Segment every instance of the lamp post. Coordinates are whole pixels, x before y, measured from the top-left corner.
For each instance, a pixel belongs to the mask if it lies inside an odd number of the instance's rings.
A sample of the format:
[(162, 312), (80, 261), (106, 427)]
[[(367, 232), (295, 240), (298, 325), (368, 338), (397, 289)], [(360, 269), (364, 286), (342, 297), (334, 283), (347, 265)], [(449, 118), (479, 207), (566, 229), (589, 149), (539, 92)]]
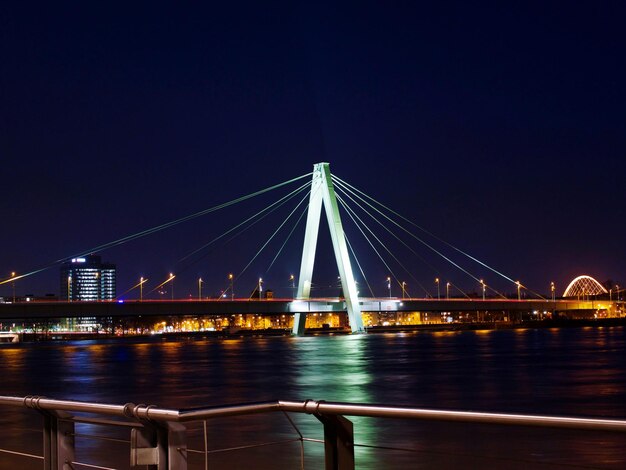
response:
[(405, 299), (406, 289), (406, 282), (403, 281), (402, 284), (402, 299)]
[(259, 300), (263, 299), (262, 298), (262, 282), (263, 282), (262, 278), (259, 278), (258, 284)]
[(202, 300), (202, 284), (203, 282), (202, 278), (199, 278), (198, 281), (198, 300)]
[(518, 300), (521, 300), (521, 285), (520, 281), (516, 281), (517, 288), (517, 292)]
[(232, 273), (231, 272), (228, 276), (228, 278), (230, 282), (231, 297), (231, 301), (235, 300), (234, 299), (234, 277)]
[(484, 301), (485, 299), (486, 285), (482, 279), (481, 278), (480, 283), (482, 287), (482, 300)]
[(391, 279), (389, 275), (387, 278), (387, 285), (389, 294), (389, 298), (391, 298)]
[(295, 299), (295, 276), (292, 274), (291, 273), (290, 277), (292, 292), (292, 298)]
[(550, 285), (552, 301), (554, 302), (555, 300), (555, 283), (553, 282), (551, 282)]
[(449, 300), (449, 289), (451, 284), (449, 283), (451, 282), (447, 282), (446, 285), (446, 299)]
[(618, 301), (620, 300), (619, 293), (619, 285), (616, 284), (616, 300)]
[(439, 301), (440, 299), (440, 281), (438, 277), (434, 279), (437, 287), (437, 297)]
[(174, 300), (174, 287), (173, 280), (175, 276), (174, 277), (173, 273), (170, 273), (170, 276), (169, 281), (171, 281), (171, 299)]
[(15, 272), (11, 272), (12, 284), (13, 303), (15, 303), (16, 299), (15, 288), (15, 279), (16, 273)]

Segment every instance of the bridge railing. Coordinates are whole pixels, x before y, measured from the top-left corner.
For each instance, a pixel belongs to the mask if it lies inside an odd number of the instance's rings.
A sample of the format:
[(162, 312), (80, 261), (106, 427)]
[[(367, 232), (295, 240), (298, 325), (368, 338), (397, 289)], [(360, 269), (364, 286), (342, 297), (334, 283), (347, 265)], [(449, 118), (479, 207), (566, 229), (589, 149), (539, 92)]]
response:
[[(79, 461), (76, 456), (76, 440), (95, 440), (124, 446), (127, 450), (112, 450), (119, 455), (126, 454), (126, 466), (163, 470), (168, 469), (187, 470), (192, 455), (201, 456), (197, 468), (209, 469), (209, 457), (221, 453), (298, 443), (299, 468), (305, 469), (305, 442), (324, 444), (325, 469), (355, 469), (355, 448), (361, 446), (381, 450), (405, 450), (382, 445), (363, 445), (355, 443), (353, 425), (345, 416), (507, 426), (581, 430), (626, 433), (626, 420), (601, 419), (454, 411), (317, 401), (276, 401), (186, 410), (178, 410), (131, 403), (116, 405), (50, 399), (33, 396), (22, 397), (0, 396), (0, 407), (16, 409), (28, 409), (41, 415), (43, 423), (41, 428), (43, 442), (38, 453), (0, 446), (0, 463), (7, 458), (28, 460), (38, 465), (34, 467), (20, 463), (18, 468), (42, 468), (49, 470), (86, 468), (108, 470), (113, 468), (96, 462)], [(283, 416), (293, 433), (291, 437), (208, 450), (208, 423), (223, 418), (248, 417), (256, 415), (266, 416), (270, 414)], [(292, 417), (302, 414), (315, 417), (323, 429), (323, 439), (305, 437)], [(101, 429), (105, 427), (121, 429), (121, 438), (106, 432), (99, 434), (84, 432), (78, 428), (84, 426)], [(199, 431), (200, 439), (193, 440), (201, 449), (188, 446), (191, 431)]]

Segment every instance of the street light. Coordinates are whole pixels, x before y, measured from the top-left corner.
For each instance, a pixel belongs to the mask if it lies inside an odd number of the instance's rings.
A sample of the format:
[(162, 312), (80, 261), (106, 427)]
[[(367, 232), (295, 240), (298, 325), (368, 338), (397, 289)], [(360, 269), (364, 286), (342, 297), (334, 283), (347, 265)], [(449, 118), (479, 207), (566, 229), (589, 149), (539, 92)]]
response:
[(449, 288), (451, 284), (449, 283), (451, 282), (447, 282), (446, 285), (446, 299), (449, 300)]
[(234, 277), (232, 273), (231, 272), (228, 276), (228, 278), (230, 282), (231, 297), (231, 301), (235, 300), (234, 299)]
[(258, 284), (259, 300), (263, 299), (262, 298), (262, 285), (263, 281), (262, 278), (259, 278)]
[(198, 290), (199, 294), (198, 296), (198, 300), (202, 300), (202, 285), (203, 281), (202, 278), (199, 278), (198, 281)]
[(143, 283), (145, 282), (143, 277), (140, 277), (140, 281), (139, 285), (140, 289), (140, 302), (142, 302), (143, 298)]
[(14, 278), (15, 278), (16, 274), (15, 272), (11, 272), (12, 284), (13, 299), (13, 303), (17, 302), (16, 301), (15, 286), (15, 282)]
[(438, 277), (434, 279), (437, 286), (437, 297), (439, 301), (440, 299), (440, 281)]
[(555, 283), (553, 282), (550, 283), (551, 293), (552, 300), (554, 303), (555, 299)]
[(616, 300), (618, 301), (620, 300), (619, 293), (619, 285), (616, 284)]
[(174, 300), (174, 287), (173, 280), (175, 276), (174, 277), (173, 273), (170, 273), (170, 279), (169, 277), (168, 281), (171, 281), (171, 299)]
[(516, 281), (517, 289), (518, 300), (521, 300), (521, 285), (520, 281)]
[(391, 298), (391, 279), (389, 275), (387, 278), (387, 285), (389, 294), (389, 298)]
[(486, 285), (482, 279), (480, 281), (482, 288), (482, 296), (483, 302), (485, 299)]
[(403, 281), (402, 284), (402, 299), (406, 298), (405, 297), (406, 289), (406, 282)]
[(290, 276), (290, 280), (292, 285), (291, 284), (292, 290), (292, 298), (296, 299), (295, 298), (295, 277), (292, 273)]

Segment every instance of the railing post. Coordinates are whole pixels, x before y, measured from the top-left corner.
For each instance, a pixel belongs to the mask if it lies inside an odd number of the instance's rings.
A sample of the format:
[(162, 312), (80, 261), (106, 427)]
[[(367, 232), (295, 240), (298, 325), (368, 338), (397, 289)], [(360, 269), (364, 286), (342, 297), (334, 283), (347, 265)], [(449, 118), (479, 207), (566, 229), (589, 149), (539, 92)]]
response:
[(180, 423), (143, 423), (144, 427), (131, 429), (131, 448), (130, 461), (131, 467), (142, 466), (147, 466), (151, 469), (158, 470), (187, 470), (187, 464), (186, 427)]
[(325, 461), (325, 470), (355, 470), (353, 423), (349, 420), (341, 415), (333, 415), (329, 416), (319, 415), (315, 416), (323, 423), (324, 429)]
[(145, 466), (154, 470), (161, 460), (157, 443), (157, 431), (154, 427), (145, 425), (140, 428), (131, 428), (130, 451), (130, 467)]
[(75, 457), (74, 442), (74, 422), (64, 419), (71, 417), (69, 414), (58, 411), (52, 411), (48, 412), (40, 411), (44, 419), (43, 440), (44, 470), (65, 470), (70, 469)]
[(160, 429), (166, 439), (160, 446), (166, 447), (167, 455), (167, 467), (159, 467), (159, 470), (187, 470), (187, 455), (186, 432), (185, 426), (179, 423), (172, 422), (168, 422)]

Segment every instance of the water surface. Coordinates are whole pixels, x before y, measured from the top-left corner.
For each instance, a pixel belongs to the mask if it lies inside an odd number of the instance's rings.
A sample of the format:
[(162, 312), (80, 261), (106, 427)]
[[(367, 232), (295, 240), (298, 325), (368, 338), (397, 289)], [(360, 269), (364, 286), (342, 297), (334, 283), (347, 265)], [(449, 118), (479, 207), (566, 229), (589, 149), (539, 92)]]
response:
[[(44, 395), (51, 398), (117, 403), (136, 402), (175, 408), (185, 408), (280, 399), (289, 400), (317, 399), (444, 409), (621, 418), (626, 418), (626, 335), (624, 327), (580, 328), (475, 331), (347, 336), (282, 337), (165, 341), (158, 337), (152, 338), (57, 343), (27, 343), (0, 346), (1, 369), (0, 395)], [(357, 468), (569, 468), (573, 465), (588, 468), (625, 468), (624, 436), (597, 433), (422, 423), (354, 418), (356, 443), (414, 449), (417, 453), (356, 448)], [(257, 418), (222, 421), (211, 428), (211, 448), (234, 446), (246, 441), (259, 442), (295, 436), (285, 417), (267, 419)], [(300, 462), (297, 444), (259, 451), (256, 468), (297, 468)], [(213, 456), (211, 468), (236, 468), (252, 455), (246, 451)], [(296, 423), (307, 436), (321, 438), (321, 428), (313, 417), (296, 417)], [(307, 468), (320, 468), (321, 445), (306, 444)], [(20, 419), (9, 413), (11, 424), (19, 426), (10, 440), (17, 442), (28, 430), (20, 428)], [(99, 444), (89, 444), (84, 451), (98, 453)], [(123, 465), (128, 465), (127, 452), (122, 446)], [(279, 466), (276, 459), (285, 454)]]

